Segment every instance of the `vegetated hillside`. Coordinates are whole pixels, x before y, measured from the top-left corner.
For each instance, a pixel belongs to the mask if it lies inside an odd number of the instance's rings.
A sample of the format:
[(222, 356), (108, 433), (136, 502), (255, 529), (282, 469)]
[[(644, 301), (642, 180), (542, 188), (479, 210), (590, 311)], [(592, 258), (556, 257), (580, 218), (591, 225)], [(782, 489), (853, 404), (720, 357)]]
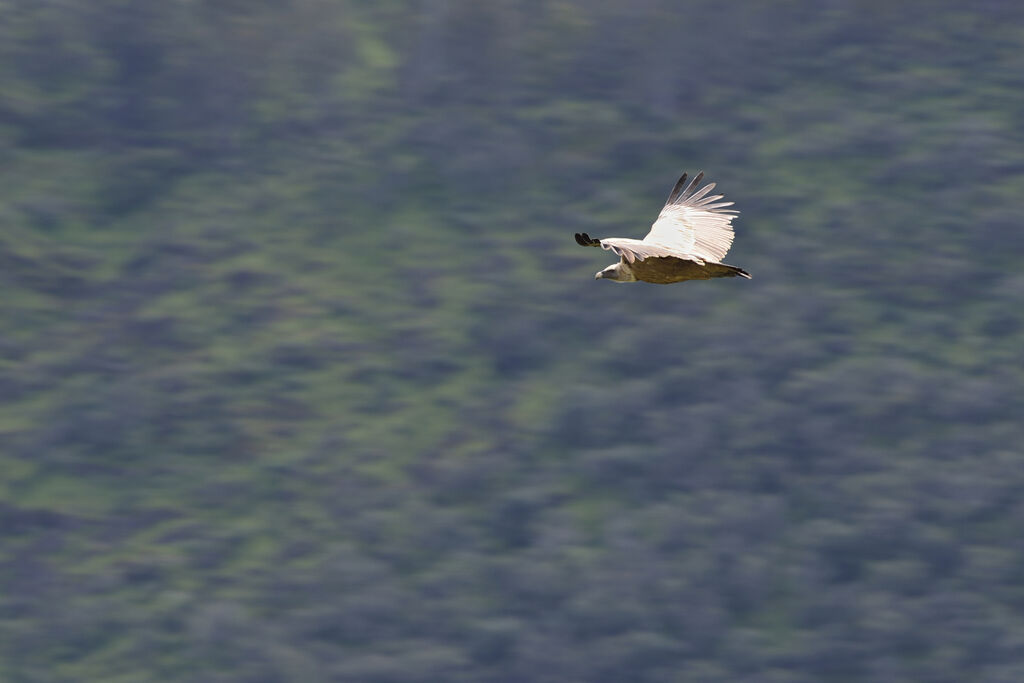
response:
[[(17, 0), (0, 26), (0, 483), (0, 678), (15, 681), (640, 681), (1013, 681), (1024, 675), (1024, 592), (1023, 313), (1024, 99), (1022, 10), (1001, 3), (777, 4), (528, 2), (208, 4), (71, 2), (58, 7)], [(679, 172), (703, 168), (742, 212), (729, 259), (755, 278), (660, 287), (593, 282), (610, 255), (575, 247), (572, 232), (642, 237)]]

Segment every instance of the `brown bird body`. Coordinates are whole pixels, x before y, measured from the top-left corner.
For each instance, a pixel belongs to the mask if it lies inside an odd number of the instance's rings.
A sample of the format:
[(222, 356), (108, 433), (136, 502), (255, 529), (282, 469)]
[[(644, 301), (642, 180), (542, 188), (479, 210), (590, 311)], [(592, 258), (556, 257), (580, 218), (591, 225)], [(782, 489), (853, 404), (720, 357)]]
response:
[(632, 264), (619, 262), (631, 271), (637, 280), (658, 284), (668, 284), (690, 280), (703, 280), (722, 277), (751, 277), (745, 271), (735, 266), (719, 263), (706, 263), (702, 265), (695, 262), (679, 258), (665, 257), (654, 257), (636, 261)]
[(732, 218), (739, 212), (726, 208), (733, 202), (720, 202), (722, 195), (705, 196), (715, 187), (713, 182), (697, 189), (703, 177), (702, 172), (688, 184), (685, 172), (673, 188), (661, 213), (644, 239), (612, 238), (595, 239), (584, 233), (576, 233), (575, 240), (582, 246), (599, 246), (620, 256), (620, 262), (595, 273), (595, 279), (610, 279), (617, 282), (645, 281), (657, 284), (667, 284), (689, 280), (737, 276), (750, 279), (750, 275), (741, 268), (720, 262), (733, 242)]

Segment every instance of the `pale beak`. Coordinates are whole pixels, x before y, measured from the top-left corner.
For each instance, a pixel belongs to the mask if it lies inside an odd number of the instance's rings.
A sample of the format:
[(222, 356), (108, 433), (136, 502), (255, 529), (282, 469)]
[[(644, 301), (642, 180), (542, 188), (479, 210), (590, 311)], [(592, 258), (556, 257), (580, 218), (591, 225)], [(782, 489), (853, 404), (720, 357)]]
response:
[(600, 271), (596, 273), (594, 277), (595, 280), (602, 279), (602, 272), (604, 271)]

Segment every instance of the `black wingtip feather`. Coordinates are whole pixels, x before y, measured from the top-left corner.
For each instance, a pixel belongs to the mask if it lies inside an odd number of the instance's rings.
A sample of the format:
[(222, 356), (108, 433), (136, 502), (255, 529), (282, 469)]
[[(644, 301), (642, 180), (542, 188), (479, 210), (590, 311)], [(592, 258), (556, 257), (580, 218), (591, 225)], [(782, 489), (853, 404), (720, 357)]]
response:
[(704, 176), (704, 172), (700, 171), (693, 179), (686, 189), (683, 192), (684, 198), (689, 196), (693, 194), (697, 189), (699, 184), (702, 180)]
[(684, 172), (673, 188), (666, 203), (671, 204), (680, 203), (695, 193), (704, 177), (704, 172), (701, 171), (687, 183), (689, 176)]
[(688, 173), (684, 172), (671, 191), (666, 203), (671, 204), (676, 201), (688, 177)]

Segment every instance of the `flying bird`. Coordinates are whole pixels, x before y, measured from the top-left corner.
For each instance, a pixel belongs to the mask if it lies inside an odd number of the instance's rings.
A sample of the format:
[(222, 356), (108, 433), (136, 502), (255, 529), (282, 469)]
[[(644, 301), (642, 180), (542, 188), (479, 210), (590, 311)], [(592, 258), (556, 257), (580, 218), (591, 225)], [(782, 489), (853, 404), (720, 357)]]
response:
[(710, 183), (698, 189), (704, 175), (702, 171), (687, 184), (688, 175), (684, 173), (673, 188), (664, 207), (644, 239), (614, 238), (595, 239), (584, 233), (575, 233), (575, 241), (582, 246), (599, 246), (620, 256), (620, 261), (594, 274), (596, 279), (608, 279), (618, 282), (644, 281), (659, 284), (666, 284), (690, 280), (737, 276), (750, 279), (750, 275), (741, 268), (720, 262), (731, 246), (734, 236), (731, 222), (738, 211), (726, 208), (734, 202), (722, 202), (723, 194), (708, 196), (716, 184)]

